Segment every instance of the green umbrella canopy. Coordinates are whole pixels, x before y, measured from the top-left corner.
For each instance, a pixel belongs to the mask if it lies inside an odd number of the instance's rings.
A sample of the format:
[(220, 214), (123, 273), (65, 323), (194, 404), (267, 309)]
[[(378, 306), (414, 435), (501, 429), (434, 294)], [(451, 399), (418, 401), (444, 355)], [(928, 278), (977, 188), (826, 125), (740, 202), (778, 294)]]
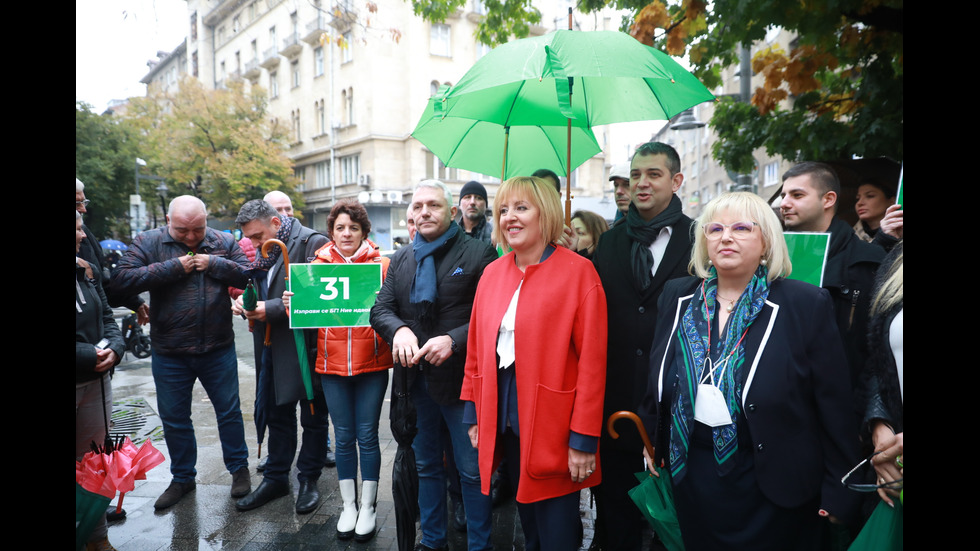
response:
[(538, 125), (563, 126), (571, 118), (573, 127), (584, 127), (620, 122), (651, 120), (666, 120), (687, 108), (715, 98), (701, 82), (666, 54), (640, 43), (625, 33), (609, 31), (590, 32), (559, 30), (543, 36), (518, 40), (499, 46), (480, 59), (446, 95), (446, 100), (441, 107), (449, 116), (492, 122), (504, 126)]
[[(506, 127), (496, 123), (444, 115), (441, 108), (445, 87), (442, 93), (431, 98), (419, 123), (412, 135), (432, 151), (446, 166), (465, 169), (483, 174), (496, 176), (501, 175), (505, 153), (507, 157), (504, 179), (516, 176), (528, 176), (538, 169), (547, 168), (559, 174), (566, 174), (566, 151), (567, 129), (564, 120), (556, 126), (531, 125)], [(572, 170), (602, 151), (593, 133), (589, 128), (575, 127), (572, 133)]]

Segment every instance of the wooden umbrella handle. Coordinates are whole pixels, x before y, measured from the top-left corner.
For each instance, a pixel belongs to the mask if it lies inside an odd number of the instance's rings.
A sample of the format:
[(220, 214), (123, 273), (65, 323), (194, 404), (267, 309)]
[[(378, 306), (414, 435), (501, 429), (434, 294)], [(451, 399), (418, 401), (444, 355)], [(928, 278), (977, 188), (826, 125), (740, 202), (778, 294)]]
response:
[(637, 414), (629, 411), (621, 411), (611, 414), (607, 421), (607, 429), (612, 438), (619, 439), (619, 434), (614, 427), (615, 421), (625, 418), (633, 421), (637, 428), (646, 449), (650, 457), (654, 459), (654, 448), (651, 443), (647, 434), (644, 424)]
[[(285, 244), (281, 241), (277, 239), (269, 239), (262, 244), (260, 252), (264, 258), (269, 258), (269, 250), (272, 245), (277, 245), (280, 249), (283, 259), (285, 278), (288, 281), (289, 267), (289, 261), (288, 252)], [(271, 346), (271, 325), (266, 322), (266, 330), (264, 342), (265, 346)]]

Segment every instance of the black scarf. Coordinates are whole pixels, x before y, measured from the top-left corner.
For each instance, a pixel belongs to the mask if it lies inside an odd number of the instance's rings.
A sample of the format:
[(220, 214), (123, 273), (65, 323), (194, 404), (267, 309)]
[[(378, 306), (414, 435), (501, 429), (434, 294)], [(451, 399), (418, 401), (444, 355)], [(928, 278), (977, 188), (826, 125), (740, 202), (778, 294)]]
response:
[(631, 260), (633, 275), (634, 288), (641, 293), (647, 290), (651, 284), (654, 259), (650, 246), (663, 228), (674, 225), (683, 215), (681, 201), (677, 196), (673, 195), (670, 202), (666, 208), (652, 220), (648, 222), (642, 218), (635, 206), (631, 202), (626, 218), (627, 234), (632, 241)]

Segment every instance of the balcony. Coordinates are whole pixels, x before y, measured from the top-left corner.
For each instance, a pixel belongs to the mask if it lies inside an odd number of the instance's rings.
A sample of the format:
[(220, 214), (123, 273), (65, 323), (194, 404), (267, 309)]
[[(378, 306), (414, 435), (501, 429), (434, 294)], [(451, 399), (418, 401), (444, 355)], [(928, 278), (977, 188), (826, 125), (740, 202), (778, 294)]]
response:
[(314, 47), (319, 46), (321, 35), (326, 32), (329, 25), (326, 23), (328, 16), (318, 12), (318, 16), (311, 22), (306, 25), (306, 33), (302, 39), (307, 43)]
[(261, 65), (259, 59), (255, 58), (245, 64), (245, 71), (243, 75), (246, 78), (252, 80), (258, 77), (261, 73)]
[(283, 47), (280, 51), (280, 54), (289, 58), (297, 57), (302, 50), (302, 45), (298, 33), (294, 33), (283, 40)]
[(279, 65), (281, 59), (277, 47), (273, 46), (263, 52), (263, 56), (260, 65), (264, 68), (271, 70)]

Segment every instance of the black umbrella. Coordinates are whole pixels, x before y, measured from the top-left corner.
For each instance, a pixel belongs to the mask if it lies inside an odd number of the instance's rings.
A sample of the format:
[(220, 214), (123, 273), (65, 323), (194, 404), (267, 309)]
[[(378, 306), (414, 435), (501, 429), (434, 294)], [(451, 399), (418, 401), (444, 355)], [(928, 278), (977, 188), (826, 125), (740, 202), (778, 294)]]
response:
[(415, 526), (419, 514), (418, 501), (419, 486), (415, 455), (412, 444), (417, 433), (417, 413), (409, 391), (408, 380), (408, 368), (395, 368), (401, 372), (402, 377), (396, 377), (393, 381), (390, 414), (390, 424), (392, 433), (398, 445), (392, 471), (392, 489), (396, 519), (398, 547), (399, 551), (410, 551), (414, 549), (416, 533)]

